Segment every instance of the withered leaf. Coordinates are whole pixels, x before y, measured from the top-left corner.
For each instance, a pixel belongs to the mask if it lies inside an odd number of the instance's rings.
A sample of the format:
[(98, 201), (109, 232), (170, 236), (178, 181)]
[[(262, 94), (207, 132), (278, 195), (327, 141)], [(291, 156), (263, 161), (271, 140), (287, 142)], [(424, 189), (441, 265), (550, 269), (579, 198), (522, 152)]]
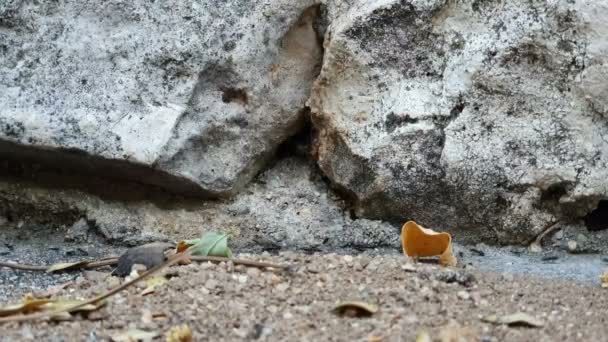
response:
[(605, 272), (600, 276), (601, 286), (603, 288), (608, 288), (608, 271), (606, 272)]
[(417, 333), (415, 342), (432, 342), (432, 340), (430, 334), (425, 330), (421, 330)]
[[(0, 309), (0, 317), (6, 317), (16, 315), (26, 314), (36, 312), (46, 312), (50, 313), (63, 310), (81, 303), (83, 302), (79, 300), (61, 299), (38, 299), (27, 296), (22, 299), (22, 303), (5, 307)], [(70, 312), (89, 312), (97, 310), (106, 303), (102, 302), (94, 305), (92, 304), (86, 305), (74, 310), (59, 312), (51, 315), (50, 318), (56, 320), (64, 320), (72, 318)]]
[(405, 255), (416, 258), (419, 257), (426, 257), (439, 256), (439, 263), (445, 266), (455, 266), (457, 261), (453, 254), (451, 235), (445, 232), (438, 233), (432, 230), (419, 226), (415, 221), (408, 221), (403, 226), (401, 236), (402, 248)]
[(154, 276), (156, 277), (149, 278), (146, 282), (146, 288), (142, 291), (141, 295), (144, 296), (153, 293), (156, 289), (158, 287), (168, 282), (168, 279), (164, 276)]
[(20, 304), (16, 304), (10, 305), (0, 308), (0, 317), (10, 316), (17, 314), (24, 314), (32, 312), (41, 310), (43, 306), (52, 300), (46, 299), (40, 299), (34, 298), (30, 296), (25, 296)]
[(509, 325), (510, 326), (518, 326), (539, 327), (543, 326), (544, 323), (540, 320), (528, 314), (521, 312), (516, 313), (502, 316), (492, 315), (482, 318), (482, 320), (489, 323)]
[(61, 271), (65, 271), (77, 269), (82, 268), (82, 267), (87, 265), (91, 261), (85, 261), (57, 263), (50, 266), (48, 268), (45, 273), (51, 273)]
[(365, 317), (370, 316), (378, 312), (378, 306), (376, 305), (361, 301), (345, 301), (339, 303), (334, 307), (333, 311), (338, 314), (349, 317)]
[(175, 326), (170, 329), (167, 334), (166, 339), (167, 342), (189, 342), (193, 341), (192, 332), (189, 326), (185, 324), (181, 325)]

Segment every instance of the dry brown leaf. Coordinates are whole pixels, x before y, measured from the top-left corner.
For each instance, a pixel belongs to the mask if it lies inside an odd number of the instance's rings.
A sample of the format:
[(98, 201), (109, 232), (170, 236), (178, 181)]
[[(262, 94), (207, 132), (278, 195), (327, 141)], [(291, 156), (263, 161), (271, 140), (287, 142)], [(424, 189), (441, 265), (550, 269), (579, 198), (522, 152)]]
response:
[[(69, 308), (78, 304), (85, 303), (81, 300), (59, 299), (51, 301), (42, 307), (47, 311), (60, 311)], [(70, 310), (67, 312), (88, 312), (95, 311), (105, 305), (105, 302), (102, 301), (96, 304), (88, 304), (80, 307), (74, 310)]]
[(415, 221), (407, 221), (402, 228), (401, 239), (403, 251), (405, 255), (416, 258), (419, 257), (426, 257), (439, 256), (439, 262), (445, 266), (455, 266), (458, 260), (453, 256), (451, 236), (449, 233), (443, 232), (438, 233), (433, 230), (421, 227)]
[(425, 330), (421, 330), (417, 333), (415, 342), (432, 342), (432, 340), (429, 333)]
[(516, 313), (502, 316), (492, 315), (484, 317), (482, 320), (489, 323), (509, 325), (510, 326), (517, 326), (540, 327), (544, 325), (542, 321), (528, 314), (520, 312)]
[(351, 317), (359, 317), (370, 316), (374, 314), (378, 311), (378, 307), (376, 305), (360, 301), (344, 301), (346, 302), (341, 302), (334, 307), (334, 312), (340, 315)]
[(146, 288), (142, 291), (141, 295), (144, 296), (152, 293), (155, 292), (156, 288), (165, 284), (169, 281), (168, 280), (165, 276), (156, 276), (151, 278), (146, 281)]
[(185, 240), (181, 240), (183, 241), (179, 241), (176, 246), (176, 253), (180, 253), (184, 251), (190, 247), (192, 245)]
[(47, 268), (46, 273), (51, 273), (59, 271), (64, 271), (78, 269), (83, 267), (90, 263), (90, 261), (79, 261), (77, 262), (69, 262), (57, 263), (52, 265)]
[[(26, 314), (36, 312), (45, 312), (50, 313), (68, 308), (77, 304), (83, 303), (84, 302), (79, 300), (59, 299), (40, 299), (29, 296), (25, 296), (22, 300), (23, 303), (0, 308), (0, 317), (7, 317), (9, 316)], [(91, 304), (83, 306), (75, 310), (68, 312), (59, 312), (50, 316), (51, 319), (58, 320), (64, 320), (72, 318), (70, 312), (88, 312), (97, 310), (105, 304), (102, 302), (96, 305)]]
[(112, 336), (111, 339), (115, 342), (134, 342), (143, 341), (145, 342), (150, 341), (159, 335), (157, 332), (149, 332), (137, 329), (131, 329), (126, 331), (125, 331)]
[(608, 288), (608, 271), (605, 271), (600, 277), (601, 283), (601, 287), (604, 288)]
[(19, 304), (15, 304), (0, 308), (0, 317), (10, 316), (17, 314), (25, 314), (41, 310), (42, 306), (52, 301), (48, 299), (42, 299), (34, 298), (28, 295), (26, 295)]
[(189, 326), (185, 324), (178, 326), (173, 326), (168, 332), (166, 338), (166, 342), (192, 342), (193, 340), (192, 336), (192, 332)]

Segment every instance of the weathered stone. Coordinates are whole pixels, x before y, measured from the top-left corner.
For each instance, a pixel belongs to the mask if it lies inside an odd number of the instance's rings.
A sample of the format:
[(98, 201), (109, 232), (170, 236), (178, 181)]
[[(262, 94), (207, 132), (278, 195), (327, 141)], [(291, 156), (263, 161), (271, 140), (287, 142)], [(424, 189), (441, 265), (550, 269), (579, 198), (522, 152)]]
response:
[[(341, 248), (360, 250), (382, 247), (397, 248), (399, 244), (399, 229), (385, 222), (363, 219), (351, 220), (346, 204), (331, 192), (312, 163), (300, 157), (290, 157), (279, 160), (257, 177), (235, 198), (211, 201), (203, 201), (148, 192), (146, 188), (133, 185), (115, 184), (103, 179), (79, 179), (72, 174), (66, 179), (48, 174), (39, 174), (27, 168), (24, 172), (39, 181), (34, 184), (21, 178), (0, 180), (0, 211), (13, 219), (1, 230), (9, 236), (22, 232), (18, 225), (47, 227), (44, 231), (31, 232), (31, 239), (48, 240), (50, 234), (62, 241), (65, 235), (71, 235), (72, 228), (84, 224), (88, 226), (88, 239), (91, 243), (101, 240), (115, 244), (135, 246), (150, 242), (198, 238), (204, 231), (219, 231), (231, 233), (230, 245), (235, 251), (256, 250), (296, 249), (314, 251), (329, 251)], [(78, 182), (90, 181), (99, 187), (76, 184), (71, 189), (68, 185)], [(49, 188), (40, 184), (53, 184)]]
[(3, 0), (0, 6), (0, 132), (0, 151), (4, 157), (9, 156), (20, 160), (27, 156), (55, 167), (67, 167), (100, 175), (126, 178), (149, 184), (159, 185), (175, 192), (189, 192), (210, 195), (230, 194), (242, 187), (262, 168), (278, 145), (301, 126), (304, 115), (302, 111), (319, 67), (321, 56), (320, 38), (315, 30), (318, 8), (313, 0), (298, 1), (282, 0), (256, 1), (133, 1), (111, 0), (101, 4), (94, 1), (31, 2)]
[(594, 208), (600, 199), (608, 197), (608, 102), (606, 77), (608, 61), (608, 5), (601, 1), (450, 1), (438, 0), (410, 1), (384, 0), (329, 3), (330, 24), (326, 33), (324, 65), (309, 102), (317, 131), (316, 154), (321, 169), (336, 185), (353, 198), (357, 216), (397, 220), (415, 219), (425, 226), (453, 231), (457, 238), (505, 242), (525, 242), (556, 220), (583, 216)]

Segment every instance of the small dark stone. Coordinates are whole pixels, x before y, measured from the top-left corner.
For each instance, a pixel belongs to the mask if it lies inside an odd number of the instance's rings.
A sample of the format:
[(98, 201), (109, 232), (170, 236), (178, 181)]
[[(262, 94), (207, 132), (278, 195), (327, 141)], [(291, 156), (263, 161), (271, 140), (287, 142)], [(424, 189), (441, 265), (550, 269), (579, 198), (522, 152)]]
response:
[(88, 251), (84, 250), (85, 249), (78, 247), (80, 248), (73, 249), (69, 249), (64, 252), (65, 256), (87, 256), (89, 255)]
[(264, 325), (257, 323), (255, 324), (254, 324), (253, 328), (249, 335), (250, 338), (254, 340), (259, 339), (262, 335), (264, 329)]
[(442, 281), (446, 283), (456, 283), (462, 286), (469, 287), (475, 283), (476, 279), (473, 274), (466, 271), (458, 271), (458, 272), (451, 270), (446, 270), (436, 275), (436, 280)]
[(475, 254), (479, 256), (485, 256), (485, 253), (481, 250), (475, 248), (471, 248), (470, 251)]
[(547, 261), (554, 261), (560, 258), (556, 255), (546, 255), (541, 257), (541, 260), (546, 262)]

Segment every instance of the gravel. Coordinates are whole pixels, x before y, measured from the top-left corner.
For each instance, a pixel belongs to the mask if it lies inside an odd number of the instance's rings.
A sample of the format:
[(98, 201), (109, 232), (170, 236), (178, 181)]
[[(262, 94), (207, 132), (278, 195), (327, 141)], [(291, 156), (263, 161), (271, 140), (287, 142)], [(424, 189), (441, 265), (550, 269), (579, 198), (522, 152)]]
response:
[[(194, 340), (233, 341), (243, 340), (276, 341), (412, 341), (420, 331), (426, 331), (436, 340), (457, 335), (465, 340), (510, 341), (603, 340), (608, 333), (603, 312), (608, 305), (607, 293), (595, 283), (537, 277), (513, 273), (483, 271), (464, 262), (457, 268), (445, 268), (426, 262), (413, 263), (400, 255), (354, 255), (320, 254), (310, 255), (284, 252), (274, 256), (241, 254), (237, 257), (291, 265), (289, 273), (248, 268), (230, 263), (215, 264), (205, 263), (172, 267), (164, 272), (171, 278), (153, 293), (145, 296), (140, 295), (144, 286), (135, 286), (109, 299), (107, 305), (87, 318), (79, 317), (72, 321), (60, 322), (9, 323), (2, 327), (1, 341), (33, 340), (58, 341), (104, 341), (129, 329), (158, 333), (158, 340), (163, 340), (172, 327), (185, 324), (192, 330)], [(88, 298), (113, 286), (122, 280), (110, 275), (110, 268), (84, 277), (78, 272), (68, 274), (74, 283), (59, 291), (57, 297)], [(544, 323), (540, 328), (511, 327), (483, 322), (481, 318), (492, 314), (503, 315), (524, 312)], [(380, 311), (368, 318), (355, 318), (339, 316), (332, 311), (337, 303), (346, 300), (362, 301), (377, 305)], [(18, 272), (34, 277), (44, 276), (37, 273)], [(2, 293), (6, 295), (7, 284), (1, 284)], [(2, 268), (0, 274), (15, 273)]]

